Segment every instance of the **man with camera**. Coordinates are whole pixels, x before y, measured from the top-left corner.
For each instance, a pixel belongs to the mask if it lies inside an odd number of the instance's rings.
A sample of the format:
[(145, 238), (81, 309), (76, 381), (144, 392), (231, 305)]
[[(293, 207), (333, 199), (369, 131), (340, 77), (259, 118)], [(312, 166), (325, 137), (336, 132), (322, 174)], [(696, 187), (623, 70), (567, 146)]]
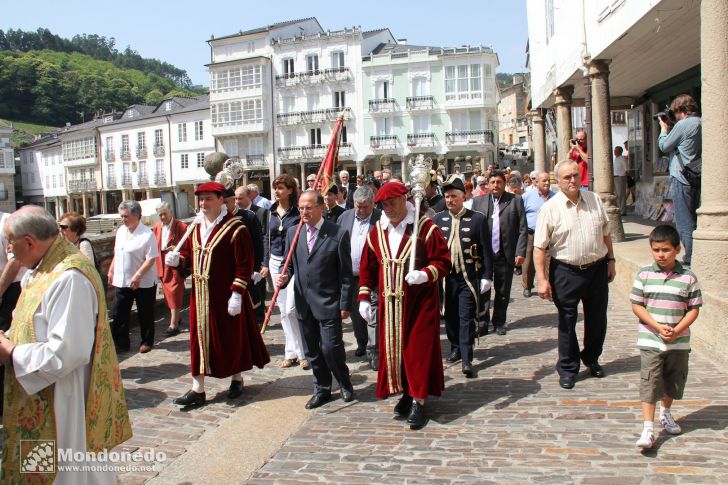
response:
[(569, 159), (576, 161), (579, 167), (580, 175), (580, 188), (583, 190), (588, 190), (589, 186), (588, 163), (587, 165), (588, 155), (586, 132), (583, 130), (578, 131), (575, 139), (570, 140), (572, 149), (569, 155)]
[(700, 185), (702, 145), (702, 127), (697, 104), (691, 96), (683, 94), (676, 97), (672, 102), (668, 111), (657, 115), (661, 128), (658, 144), (660, 151), (664, 153), (671, 153), (669, 168), (671, 179), (671, 197), (675, 208), (674, 217), (675, 226), (685, 247), (684, 264), (689, 265), (691, 261), (692, 245), (692, 234), (697, 226), (697, 216), (696, 212), (700, 205)]

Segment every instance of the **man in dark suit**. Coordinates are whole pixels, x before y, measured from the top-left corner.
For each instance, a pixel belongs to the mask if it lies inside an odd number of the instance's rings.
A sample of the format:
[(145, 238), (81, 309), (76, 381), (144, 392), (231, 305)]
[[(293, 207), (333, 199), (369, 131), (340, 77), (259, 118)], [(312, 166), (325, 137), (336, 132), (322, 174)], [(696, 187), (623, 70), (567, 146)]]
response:
[(358, 188), (355, 182), (350, 180), (350, 173), (346, 170), (341, 170), (339, 173), (340, 186), (346, 189), (345, 204), (345, 209), (348, 210), (354, 207), (353, 199), (353, 195), (356, 189)]
[[(352, 269), (349, 233), (336, 224), (323, 219), (323, 198), (315, 191), (307, 190), (299, 197), (299, 210), (304, 223), (288, 271), (291, 276), (295, 275), (294, 289), (296, 312), (303, 333), (305, 354), (312, 367), (314, 388), (313, 397), (305, 404), (307, 409), (316, 408), (331, 400), (332, 375), (339, 382), (343, 402), (351, 402), (355, 396), (345, 358), (345, 350), (342, 333), (342, 320), (350, 315), (352, 284)], [(296, 227), (290, 227), (287, 234), (285, 255), (289, 251), (296, 231)], [(288, 275), (280, 275), (278, 284), (282, 286), (288, 283)]]
[[(337, 222), (340, 227), (349, 232), (351, 243), (351, 254), (353, 277), (353, 290), (351, 294), (351, 314), (352, 324), (357, 343), (356, 356), (360, 357), (366, 354), (372, 370), (377, 370), (379, 357), (376, 309), (377, 309), (377, 298), (373, 295), (371, 303), (372, 310), (371, 315), (361, 315), (355, 300), (358, 296), (359, 286), (359, 269), (362, 252), (367, 240), (367, 236), (381, 216), (381, 211), (375, 208), (373, 203), (374, 193), (368, 186), (362, 186), (356, 190), (353, 197), (354, 209), (347, 210), (339, 218)], [(371, 294), (376, 295), (376, 291)]]
[(339, 206), (337, 202), (337, 198), (339, 191), (338, 187), (336, 185), (332, 185), (325, 197), (325, 209), (323, 213), (323, 218), (327, 221), (335, 223), (341, 215), (346, 210)]
[[(521, 197), (505, 191), (505, 174), (501, 171), (494, 171), (489, 174), (489, 182), (490, 194), (473, 198), (472, 209), (485, 214), (488, 227), (488, 232), (491, 236), (491, 247), (493, 255), (493, 284), (495, 291), (493, 305), (492, 322), (498, 335), (505, 335), (506, 331), (505, 326), (514, 270), (516, 266), (520, 267), (524, 262), (527, 246), (528, 234), (524, 206)], [(487, 332), (487, 317), (485, 328), (479, 329), (479, 333)], [(483, 301), (489, 301), (489, 292)]]
[[(235, 191), (235, 203), (238, 209), (246, 209), (254, 213), (260, 225), (263, 235), (269, 226), (270, 214), (270, 210), (261, 206), (256, 205), (251, 197), (253, 193), (250, 188), (254, 186), (257, 191), (257, 185), (253, 184), (246, 186), (240, 186)], [(266, 278), (261, 278), (259, 282), (254, 283), (254, 293), (256, 291), (261, 305), (255, 306), (254, 300), (254, 307), (257, 321), (260, 326), (263, 323), (266, 311), (265, 301), (266, 291)], [(255, 267), (255, 273), (260, 273), (262, 268), (262, 261), (260, 265)], [(260, 244), (264, 249), (264, 237)], [(255, 237), (251, 231), (251, 239)], [(254, 246), (258, 243), (253, 239)]]
[(481, 295), (490, 289), (492, 281), (492, 267), (489, 235), (487, 231), (488, 227), (484, 222), (485, 215), (464, 207), (466, 189), (463, 182), (457, 175), (453, 175), (442, 185), (448, 210), (436, 214), (432, 220), (443, 232), (448, 244), (452, 265), (450, 273), (443, 280), (444, 288), (445, 325), (447, 336), (451, 346), (451, 352), (446, 360), (453, 364), (462, 358), (462, 372), (468, 377), (475, 377), (472, 364), (476, 317), (479, 310), (478, 303)]
[(260, 224), (261, 228), (267, 228), (270, 214), (269, 210), (254, 203), (250, 197), (250, 192), (247, 186), (240, 186), (235, 191), (235, 203), (238, 209), (246, 209), (252, 211), (256, 216)]
[(259, 284), (264, 281), (260, 273), (264, 254), (263, 237), (262, 228), (254, 212), (250, 210), (238, 208), (235, 193), (232, 188), (228, 188), (224, 195), (226, 208), (232, 215), (240, 218), (247, 228), (251, 238), (253, 247), (254, 257), (253, 287), (249, 289), (257, 324), (262, 325), (265, 314), (265, 289), (261, 293)]

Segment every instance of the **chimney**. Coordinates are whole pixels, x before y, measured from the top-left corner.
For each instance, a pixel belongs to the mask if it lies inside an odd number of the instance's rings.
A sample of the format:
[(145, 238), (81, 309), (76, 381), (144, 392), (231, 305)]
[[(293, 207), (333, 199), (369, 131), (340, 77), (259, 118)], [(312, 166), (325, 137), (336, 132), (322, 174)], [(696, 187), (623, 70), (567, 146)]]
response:
[(400, 38), (402, 39), (397, 39), (397, 43), (403, 45), (407, 45), (407, 39), (405, 38)]

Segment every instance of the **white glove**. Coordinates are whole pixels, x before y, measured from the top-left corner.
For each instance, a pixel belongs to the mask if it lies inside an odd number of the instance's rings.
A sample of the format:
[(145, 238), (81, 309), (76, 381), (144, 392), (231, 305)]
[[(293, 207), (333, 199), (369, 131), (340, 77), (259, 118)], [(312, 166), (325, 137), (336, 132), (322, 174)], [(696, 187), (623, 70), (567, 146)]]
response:
[(165, 258), (165, 262), (167, 266), (175, 267), (179, 266), (180, 260), (180, 253), (175, 251), (171, 251), (166, 254)]
[(371, 309), (371, 305), (369, 301), (364, 300), (359, 303), (359, 313), (367, 322), (371, 323), (372, 321)]
[(256, 284), (260, 282), (263, 278), (261, 274), (258, 272), (254, 272), (252, 276), (252, 280), (254, 284)]
[(480, 280), (480, 294), (483, 294), (490, 290), (492, 286), (492, 281), (487, 279), (484, 279)]
[(415, 270), (408, 273), (405, 277), (405, 281), (410, 285), (418, 285), (423, 284), (428, 282), (428, 276), (426, 272), (418, 270)]
[(242, 302), (242, 298), (240, 294), (236, 292), (232, 292), (228, 302), (228, 312), (230, 316), (235, 316), (241, 313)]

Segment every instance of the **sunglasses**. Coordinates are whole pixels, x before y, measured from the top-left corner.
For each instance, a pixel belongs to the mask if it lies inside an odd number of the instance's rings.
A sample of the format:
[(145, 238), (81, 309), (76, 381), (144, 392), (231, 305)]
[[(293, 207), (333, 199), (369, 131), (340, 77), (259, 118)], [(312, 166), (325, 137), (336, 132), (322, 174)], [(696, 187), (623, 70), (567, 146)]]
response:
[(63, 230), (65, 230), (69, 228), (69, 226), (67, 225), (59, 224), (59, 228)]

